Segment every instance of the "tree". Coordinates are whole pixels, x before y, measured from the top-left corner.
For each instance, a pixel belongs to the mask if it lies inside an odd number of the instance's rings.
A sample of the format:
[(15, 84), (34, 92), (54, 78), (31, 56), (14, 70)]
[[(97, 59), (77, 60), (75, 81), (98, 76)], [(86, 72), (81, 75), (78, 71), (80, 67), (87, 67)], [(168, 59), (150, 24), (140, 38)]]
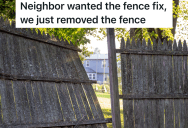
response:
[[(179, 17), (183, 18), (184, 21), (188, 21), (187, 20), (186, 14), (188, 14), (188, 8), (186, 8), (188, 4), (188, 2), (184, 1), (180, 1), (179, 3), (179, 0), (173, 0), (173, 28), (146, 28), (148, 29), (144, 28), (131, 28), (130, 31), (130, 38), (134, 38), (133, 37), (142, 39), (145, 38), (156, 39), (160, 38), (162, 42), (164, 39), (173, 40), (175, 36), (175, 32), (177, 24), (177, 21), (178, 17), (181, 18)], [(188, 25), (183, 24), (186, 26)], [(180, 7), (179, 5), (180, 3)]]
[[(173, 19), (174, 23), (173, 24), (173, 28), (139, 28), (133, 29), (119, 28), (115, 28), (116, 38), (120, 40), (122, 37), (127, 38), (133, 37), (136, 39), (140, 38), (141, 39), (145, 38), (147, 40), (148, 38), (152, 39), (156, 39), (159, 38), (163, 41), (165, 39), (169, 39), (173, 40), (174, 38), (176, 27), (180, 27), (180, 30), (187, 30), (187, 34), (188, 33), (188, 29), (184, 26), (188, 26), (188, 22), (187, 24), (188, 18), (188, 1), (185, 1), (173, 0)], [(91, 42), (90, 41), (90, 40), (86, 38), (86, 35), (92, 35), (100, 40), (106, 37), (106, 30), (105, 28), (101, 28), (98, 32), (96, 28), (37, 28), (40, 30), (50, 34), (67, 40), (72, 42), (75, 46), (79, 47), (84, 45)], [(0, 0), (0, 16), (2, 16), (10, 19), (13, 20), (15, 19), (15, 0)], [(89, 52), (87, 52), (87, 48), (84, 48), (83, 55), (89, 55)], [(181, 23), (177, 22), (177, 18), (182, 18), (184, 22), (185, 23)], [(186, 34), (179, 31), (177, 31), (176, 34)], [(102, 37), (97, 34), (97, 33), (101, 33), (103, 35)], [(182, 39), (184, 39), (184, 37), (180, 36), (176, 36)], [(165, 20), (163, 19), (162, 19), (160, 20)]]
[[(184, 1), (174, 0), (173, 3), (173, 28), (133, 28), (129, 29), (123, 28), (115, 28), (115, 34), (116, 38), (120, 41), (123, 36), (125, 39), (130, 38), (132, 39), (133, 37), (136, 39), (140, 38), (142, 40), (144, 37), (146, 40), (151, 39), (151, 40), (160, 38), (163, 42), (164, 39), (170, 40), (174, 40), (175, 34), (176, 34), (177, 39), (183, 39), (181, 40), (188, 39), (188, 28), (187, 30), (188, 22), (188, 1)], [(105, 28), (100, 28), (100, 32), (103, 33), (104, 33), (102, 38), (101, 36), (100, 38), (103, 39), (106, 37), (106, 33)], [(181, 19), (180, 18), (184, 21), (180, 22), (178, 22), (177, 19)], [(160, 20), (164, 20), (166, 19), (162, 19)], [(177, 28), (178, 26), (178, 30)], [(185, 36), (182, 36), (183, 35)]]

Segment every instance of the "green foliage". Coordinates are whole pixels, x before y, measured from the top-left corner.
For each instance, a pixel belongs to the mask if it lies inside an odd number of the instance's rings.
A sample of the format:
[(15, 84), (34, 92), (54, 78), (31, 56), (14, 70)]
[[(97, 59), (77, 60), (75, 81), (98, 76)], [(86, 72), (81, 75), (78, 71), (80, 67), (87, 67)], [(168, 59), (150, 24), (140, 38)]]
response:
[(2, 16), (6, 18), (13, 19), (15, 19), (15, 0), (0, 0), (0, 16)]
[[(72, 42), (75, 46), (80, 47), (84, 50), (80, 53), (80, 57), (83, 61), (85, 57), (85, 56), (89, 56), (92, 52), (89, 52), (87, 48), (83, 46), (90, 42), (90, 40), (85, 36), (90, 35), (91, 35), (95, 37), (100, 40), (106, 38), (106, 29), (104, 28), (97, 29), (95, 28), (37, 28), (40, 30), (55, 36), (59, 37), (60, 39), (62, 38)], [(177, 25), (178, 28), (176, 32), (176, 37), (179, 39), (188, 39), (188, 28), (187, 30), (188, 22), (188, 1), (180, 1), (178, 6), (177, 4), (177, 7), (173, 0), (173, 16), (175, 17), (182, 18), (183, 22), (178, 22)], [(172, 28), (158, 28), (160, 29), (155, 28), (151, 31), (147, 28), (137, 28), (135, 34), (135, 39), (136, 39), (140, 38), (141, 39), (145, 38), (146, 40), (151, 39), (155, 39), (159, 37), (163, 38), (167, 37), (168, 40), (172, 40), (174, 39), (173, 35), (171, 31)], [(2, 16), (11, 20), (15, 20), (15, 0), (0, 0), (0, 16)], [(130, 29), (122, 28), (115, 28), (115, 37), (120, 41), (123, 36), (125, 40), (130, 37)], [(164, 20), (166, 19), (162, 19), (160, 20)]]
[(104, 90), (104, 86), (106, 88), (107, 92), (110, 92), (110, 85), (108, 84), (104, 84), (103, 87)]
[[(102, 108), (102, 113), (103, 111), (104, 118), (112, 118), (111, 111), (111, 109)], [(121, 127), (123, 128), (124, 126), (124, 124), (123, 121), (124, 123), (123, 118), (124, 120), (123, 115), (123, 109), (120, 109), (120, 113), (121, 123)], [(112, 123), (107, 123), (107, 127), (109, 128), (113, 128)]]
[(90, 34), (97, 29), (93, 28), (37, 28), (41, 31), (45, 31), (43, 32), (48, 33), (51, 35), (53, 34), (54, 36), (60, 38), (58, 39), (64, 38), (62, 39), (69, 41), (70, 43), (70, 41), (76, 46), (84, 45), (85, 44), (90, 43), (90, 40), (86, 38), (86, 35), (90, 35)]

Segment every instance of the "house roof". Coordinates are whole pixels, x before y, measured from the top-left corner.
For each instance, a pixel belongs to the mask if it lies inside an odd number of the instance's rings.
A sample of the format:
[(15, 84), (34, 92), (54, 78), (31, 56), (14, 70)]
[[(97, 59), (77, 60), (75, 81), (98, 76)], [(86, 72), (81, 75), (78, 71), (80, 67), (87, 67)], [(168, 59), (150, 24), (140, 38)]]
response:
[(97, 72), (92, 69), (88, 67), (85, 67), (86, 72), (89, 73), (95, 73)]
[(86, 57), (87, 61), (89, 59), (108, 59), (108, 54), (91, 54), (90, 57)]

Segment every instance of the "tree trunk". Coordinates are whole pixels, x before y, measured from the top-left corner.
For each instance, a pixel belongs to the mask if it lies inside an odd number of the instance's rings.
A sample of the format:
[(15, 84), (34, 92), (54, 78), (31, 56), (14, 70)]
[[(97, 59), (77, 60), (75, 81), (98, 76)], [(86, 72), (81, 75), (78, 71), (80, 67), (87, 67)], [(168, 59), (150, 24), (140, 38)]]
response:
[[(175, 13), (172, 14), (176, 16), (176, 18), (173, 17), (173, 26), (172, 33), (175, 38), (175, 32), (177, 21), (177, 14), (173, 14)], [(173, 0), (175, 3), (177, 8), (177, 5), (179, 5), (179, 0)]]
[(137, 29), (133, 28), (130, 28), (130, 39), (132, 39), (135, 35), (135, 30)]

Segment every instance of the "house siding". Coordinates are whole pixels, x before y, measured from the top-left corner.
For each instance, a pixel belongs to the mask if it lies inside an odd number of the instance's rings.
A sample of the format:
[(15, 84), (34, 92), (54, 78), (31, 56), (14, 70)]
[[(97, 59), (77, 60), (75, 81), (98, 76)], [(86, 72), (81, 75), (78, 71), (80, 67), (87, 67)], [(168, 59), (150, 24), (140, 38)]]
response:
[[(108, 59), (105, 59), (106, 64), (105, 71), (104, 68), (102, 66), (102, 61), (103, 63), (104, 59), (86, 59), (83, 64), (84, 68), (89, 68), (95, 71), (96, 74), (97, 72), (97, 81), (100, 81), (102, 85), (103, 81), (103, 74), (106, 73), (104, 74), (109, 75), (109, 64)], [(86, 66), (86, 61), (89, 61), (89, 66)], [(85, 71), (88, 73), (91, 73), (89, 72)]]

